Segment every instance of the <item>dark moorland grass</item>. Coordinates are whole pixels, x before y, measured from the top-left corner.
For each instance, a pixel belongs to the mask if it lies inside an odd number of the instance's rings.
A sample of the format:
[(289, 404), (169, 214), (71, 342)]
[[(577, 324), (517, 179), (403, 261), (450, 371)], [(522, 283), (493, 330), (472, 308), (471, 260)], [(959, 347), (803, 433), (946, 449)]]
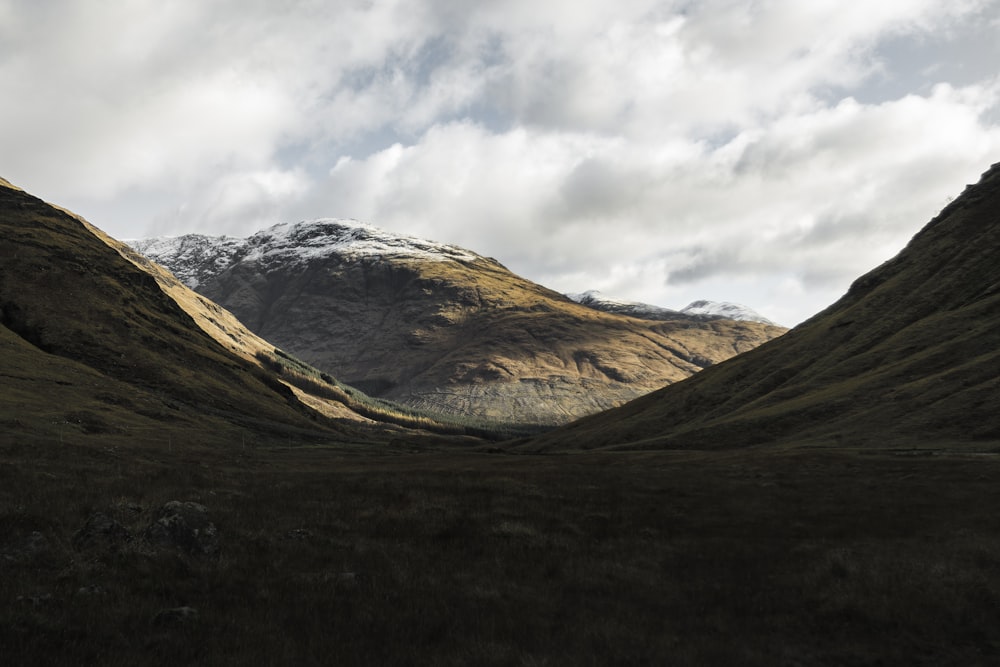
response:
[[(3, 664), (395, 665), (983, 665), (1000, 663), (1000, 461), (995, 456), (878, 454), (841, 451), (520, 455), (444, 448), (415, 452), (408, 446), (219, 446), (182, 433), (141, 443), (97, 435), (54, 441), (0, 436), (0, 653)], [(193, 500), (206, 506), (222, 537), (218, 558), (198, 558), (144, 546), (139, 539), (116, 548), (74, 548), (71, 537), (95, 511), (107, 512), (137, 535), (164, 501)], [(160, 610), (195, 607), (198, 620), (173, 624), (155, 621)]]

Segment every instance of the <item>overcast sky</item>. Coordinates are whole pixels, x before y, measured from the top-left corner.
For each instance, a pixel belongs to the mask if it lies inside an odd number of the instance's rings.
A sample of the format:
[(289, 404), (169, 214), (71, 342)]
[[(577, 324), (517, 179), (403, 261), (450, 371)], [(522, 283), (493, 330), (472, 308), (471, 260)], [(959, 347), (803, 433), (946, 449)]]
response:
[(515, 272), (560, 291), (602, 290), (605, 294), (679, 308), (698, 298), (740, 302), (783, 324), (794, 325), (838, 299), (853, 279), (896, 253), (946, 203), (1000, 158), (1000, 0), (636, 0), (354, 1), (288, 0), (0, 0), (0, 176), (53, 203), (73, 209), (118, 239), (189, 233), (245, 235), (272, 224), (321, 217), (352, 217), (389, 230), (460, 245), (498, 259)]

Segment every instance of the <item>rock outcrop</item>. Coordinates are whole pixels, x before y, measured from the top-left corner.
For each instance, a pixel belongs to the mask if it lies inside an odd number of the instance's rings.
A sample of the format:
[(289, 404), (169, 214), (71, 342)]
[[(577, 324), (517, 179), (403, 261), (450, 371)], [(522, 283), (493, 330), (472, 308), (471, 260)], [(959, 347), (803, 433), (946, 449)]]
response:
[(220, 551), (220, 536), (215, 524), (210, 520), (207, 508), (201, 504), (192, 502), (170, 501), (165, 504), (154, 513), (152, 522), (143, 534), (146, 541), (156, 547), (172, 548), (192, 556), (217, 556)]
[(132, 541), (133, 536), (121, 523), (102, 512), (97, 512), (89, 517), (84, 525), (73, 536), (72, 541), (73, 547), (79, 551), (83, 551), (95, 549), (115, 551)]

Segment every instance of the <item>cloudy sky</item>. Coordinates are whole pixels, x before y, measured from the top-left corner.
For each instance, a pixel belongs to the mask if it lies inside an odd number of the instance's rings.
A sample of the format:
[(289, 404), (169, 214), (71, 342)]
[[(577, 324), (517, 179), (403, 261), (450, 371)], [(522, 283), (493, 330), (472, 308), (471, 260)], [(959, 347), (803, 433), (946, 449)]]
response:
[(0, 0), (0, 176), (47, 200), (73, 209), (119, 239), (192, 232), (245, 235), (275, 223), (320, 217), (351, 217), (394, 231), (460, 245), (497, 259), (516, 272), (560, 291), (602, 290), (605, 294), (679, 308), (698, 298), (741, 302), (784, 324), (794, 325), (838, 299), (854, 278), (893, 255), (937, 212), (1000, 156), (1000, 0), (588, 0), (482, 0), (90, 0)]

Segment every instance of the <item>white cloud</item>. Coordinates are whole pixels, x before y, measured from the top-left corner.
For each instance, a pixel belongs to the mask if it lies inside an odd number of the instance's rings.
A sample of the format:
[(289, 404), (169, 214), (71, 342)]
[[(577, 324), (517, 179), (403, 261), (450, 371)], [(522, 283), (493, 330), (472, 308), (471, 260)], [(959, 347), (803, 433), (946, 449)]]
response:
[(863, 105), (847, 97), (834, 107), (779, 118), (765, 127), (747, 130), (720, 148), (684, 141), (649, 147), (582, 134), (516, 130), (499, 135), (470, 124), (434, 127), (419, 143), (405, 148), (398, 145), (365, 159), (344, 161), (331, 171), (327, 191), (335, 203), (384, 226), (476, 247), (485, 246), (518, 271), (545, 277), (552, 286), (572, 291), (584, 265), (600, 289), (666, 297), (679, 286), (725, 277), (738, 284), (771, 273), (782, 280), (767, 279), (768, 290), (786, 289), (791, 281), (834, 298), (856, 277), (896, 252), (907, 238), (1000, 151), (1000, 129), (983, 127), (978, 116), (995, 101), (996, 90), (979, 87), (956, 89), (941, 85), (928, 97), (911, 96), (877, 105)]
[[(563, 290), (593, 289), (678, 307), (699, 296), (743, 301), (791, 324), (836, 298), (852, 278), (891, 254), (961, 187), (998, 158), (998, 79), (976, 59), (989, 40), (981, 27), (1000, 20), (1000, 8), (990, 0), (941, 3), (926, 0), (850, 1), (649, 0), (459, 3), (448, 0), (401, 0), (157, 3), (150, 0), (28, 3), (0, 0), (0, 135), (1, 175), (52, 200), (79, 210), (118, 236), (195, 230), (245, 234), (273, 221), (322, 216), (349, 216), (494, 255), (527, 276)], [(967, 34), (977, 48), (960, 48)]]
[(178, 226), (220, 234), (241, 235), (248, 229), (259, 229), (272, 225), (279, 215), (281, 210), (306, 193), (312, 182), (301, 170), (285, 171), (271, 169), (256, 171), (226, 173), (206, 188), (199, 191), (200, 198), (183, 204), (181, 208), (158, 220), (157, 224), (165, 229)]

